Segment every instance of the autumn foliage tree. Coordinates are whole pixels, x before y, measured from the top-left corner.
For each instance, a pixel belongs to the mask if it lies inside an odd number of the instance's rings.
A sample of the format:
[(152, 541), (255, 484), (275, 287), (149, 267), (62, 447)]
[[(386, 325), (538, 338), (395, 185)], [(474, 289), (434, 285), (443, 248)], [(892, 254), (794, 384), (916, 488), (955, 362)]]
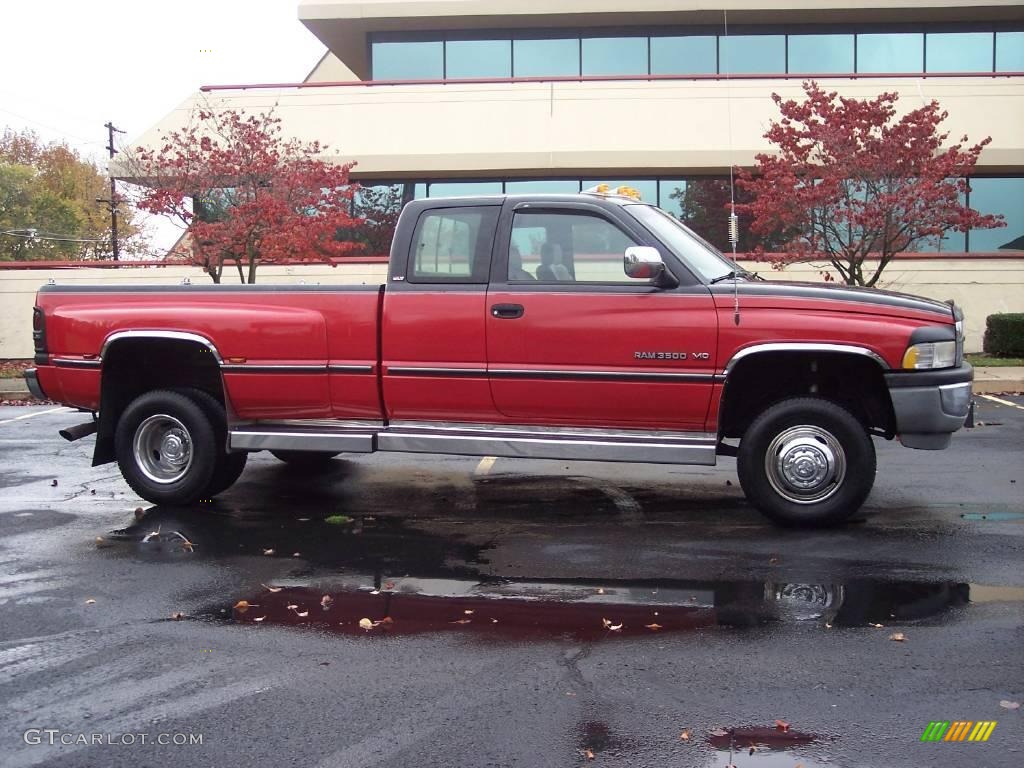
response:
[(226, 264), (234, 264), (242, 283), (254, 283), (259, 263), (279, 261), (324, 261), (362, 251), (364, 245), (339, 237), (339, 233), (357, 227), (360, 222), (351, 212), (354, 188), (348, 176), (353, 164), (336, 165), (319, 159), (326, 145), (283, 138), (280, 121), (272, 112), (249, 116), (240, 111), (200, 109), (187, 127), (164, 136), (161, 147), (135, 149), (126, 162), (132, 176), (146, 183), (137, 204), (144, 210), (173, 217), (190, 228), (193, 259), (219, 284)]
[[(0, 234), (0, 261), (17, 260), (102, 259), (112, 257), (109, 208), (97, 203), (96, 198), (109, 198), (109, 178), (94, 162), (63, 142), (46, 143), (32, 130), (16, 131), (6, 127), (0, 135)], [(131, 208), (122, 205), (119, 209), (119, 247), (123, 253), (130, 256), (139, 253), (145, 244)]]
[(796, 233), (784, 243), (780, 263), (825, 256), (846, 284), (874, 286), (895, 254), (939, 239), (948, 232), (1004, 226), (1001, 216), (984, 215), (963, 204), (969, 176), (989, 138), (967, 147), (967, 136), (947, 146), (948, 135), (938, 128), (947, 115), (935, 100), (897, 117), (898, 94), (889, 92), (869, 100), (850, 99), (823, 90), (814, 82), (804, 82), (805, 100), (786, 100), (772, 94), (783, 118), (770, 124), (765, 136), (777, 149), (776, 154), (757, 154), (757, 167), (740, 171), (738, 186), (754, 196), (753, 202), (736, 205), (739, 215), (749, 217), (755, 236), (782, 231)]

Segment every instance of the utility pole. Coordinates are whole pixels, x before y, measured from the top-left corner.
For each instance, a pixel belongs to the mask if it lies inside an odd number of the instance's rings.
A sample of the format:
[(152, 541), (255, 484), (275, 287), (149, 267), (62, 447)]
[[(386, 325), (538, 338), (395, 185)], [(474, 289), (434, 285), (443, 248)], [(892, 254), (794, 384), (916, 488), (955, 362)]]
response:
[[(111, 216), (111, 238), (113, 258), (115, 261), (119, 261), (119, 248), (117, 230), (117, 211), (116, 182), (112, 172), (110, 175), (110, 197), (109, 201), (97, 198), (97, 202), (105, 202), (109, 204)], [(114, 146), (114, 133), (125, 133), (125, 131), (115, 128), (111, 120), (104, 124), (108, 131), (108, 143), (107, 147), (111, 161), (117, 152)]]

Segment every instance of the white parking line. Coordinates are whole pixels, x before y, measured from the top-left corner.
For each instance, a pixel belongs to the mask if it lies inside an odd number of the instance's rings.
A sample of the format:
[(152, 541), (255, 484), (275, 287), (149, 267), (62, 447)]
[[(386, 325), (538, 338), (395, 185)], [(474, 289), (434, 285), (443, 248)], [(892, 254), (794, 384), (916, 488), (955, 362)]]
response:
[(60, 407), (31, 413), (10, 419), (0, 420), (0, 424), (5, 424), (38, 416), (61, 411), (70, 411), (70, 408)]
[(498, 457), (491, 457), (490, 456), (482, 458), (473, 474), (476, 476), (483, 476), (488, 474), (496, 461)]
[(1024, 406), (1020, 405), (1016, 403), (993, 396), (984, 394), (978, 396), (994, 402), (1021, 410), (1024, 410)]

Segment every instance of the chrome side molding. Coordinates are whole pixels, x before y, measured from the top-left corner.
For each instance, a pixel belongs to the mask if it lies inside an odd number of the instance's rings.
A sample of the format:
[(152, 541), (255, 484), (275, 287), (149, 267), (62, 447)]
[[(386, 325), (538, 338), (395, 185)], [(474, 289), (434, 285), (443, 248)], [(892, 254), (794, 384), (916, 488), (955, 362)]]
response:
[(377, 451), (552, 459), (673, 464), (716, 465), (716, 438), (715, 434), (632, 430), (573, 428), (549, 428), (522, 426), (417, 422), (400, 422), (385, 426), (364, 421), (328, 423), (318, 421), (306, 423), (291, 421), (286, 423), (272, 422), (235, 425), (229, 430), (229, 447), (233, 450), (280, 450), (367, 453)]

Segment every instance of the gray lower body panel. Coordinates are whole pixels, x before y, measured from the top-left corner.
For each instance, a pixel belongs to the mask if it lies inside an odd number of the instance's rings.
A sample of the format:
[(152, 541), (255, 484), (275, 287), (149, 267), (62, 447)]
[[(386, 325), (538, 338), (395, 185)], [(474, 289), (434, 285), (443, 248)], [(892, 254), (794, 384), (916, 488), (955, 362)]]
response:
[(928, 450), (940, 450), (949, 446), (953, 432), (963, 427), (970, 408), (972, 390), (970, 381), (961, 383), (937, 386), (889, 388), (901, 442), (907, 447)]
[(716, 438), (715, 434), (601, 429), (517, 427), (498, 425), (418, 422), (396, 423), (386, 427), (344, 422), (301, 425), (290, 423), (261, 423), (235, 426), (230, 430), (229, 445), (232, 450), (280, 450), (354, 452), (364, 453), (378, 451), (556, 459), (702, 465), (713, 466), (716, 462)]

